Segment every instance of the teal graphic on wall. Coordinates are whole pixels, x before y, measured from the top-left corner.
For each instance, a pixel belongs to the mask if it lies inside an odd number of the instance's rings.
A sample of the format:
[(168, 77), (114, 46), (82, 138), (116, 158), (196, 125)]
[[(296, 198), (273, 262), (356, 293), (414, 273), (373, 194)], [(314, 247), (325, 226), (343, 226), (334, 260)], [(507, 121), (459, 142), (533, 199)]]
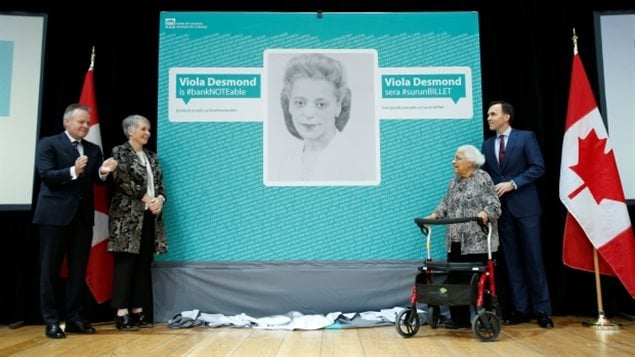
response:
[[(164, 215), (171, 250), (157, 259), (169, 261), (400, 260), (425, 258), (424, 238), (413, 219), (430, 213), (444, 194), (453, 172), (451, 162), (457, 147), (466, 143), (481, 146), (483, 122), (478, 17), (475, 12), (429, 13), (316, 13), (162, 12), (160, 22), (158, 127), (158, 151), (168, 192)], [(361, 150), (353, 164), (366, 163), (372, 170), (370, 177), (304, 180), (267, 180), (276, 150), (299, 143), (285, 128), (282, 103), (283, 76), (288, 61), (306, 53), (324, 55), (343, 63), (350, 92), (350, 119), (339, 135), (350, 139), (341, 156), (350, 151)], [(435, 228), (433, 235), (433, 256), (445, 256), (443, 229)]]
[(14, 41), (6, 41), (0, 40), (0, 117), (6, 117), (10, 115), (11, 92), (13, 65), (13, 57)]

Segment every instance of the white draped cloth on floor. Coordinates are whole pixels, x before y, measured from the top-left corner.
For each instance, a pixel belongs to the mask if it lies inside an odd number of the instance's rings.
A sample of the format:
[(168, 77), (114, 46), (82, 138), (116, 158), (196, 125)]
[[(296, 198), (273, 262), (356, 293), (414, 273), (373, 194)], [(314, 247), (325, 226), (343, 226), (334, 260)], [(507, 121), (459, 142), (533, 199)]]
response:
[(323, 315), (319, 314), (307, 315), (294, 311), (285, 314), (254, 318), (243, 313), (238, 315), (228, 316), (222, 314), (202, 313), (198, 310), (182, 311), (168, 321), (168, 326), (172, 328), (207, 327), (244, 327), (262, 329), (307, 330), (314, 330), (326, 328), (338, 329), (336, 328), (370, 327), (394, 324), (396, 316), (404, 307), (395, 307), (393, 308), (357, 313), (350, 313), (334, 312)]

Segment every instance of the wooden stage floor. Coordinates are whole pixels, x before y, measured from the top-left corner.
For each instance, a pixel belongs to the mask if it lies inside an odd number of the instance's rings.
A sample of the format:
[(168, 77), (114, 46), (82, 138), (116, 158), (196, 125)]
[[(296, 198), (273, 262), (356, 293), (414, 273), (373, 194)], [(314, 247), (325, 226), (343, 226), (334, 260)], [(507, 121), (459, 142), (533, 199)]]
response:
[(170, 329), (165, 323), (157, 324), (154, 328), (131, 332), (118, 332), (111, 323), (96, 324), (97, 334), (93, 335), (68, 334), (66, 339), (54, 340), (44, 337), (44, 325), (29, 325), (14, 329), (0, 325), (0, 356), (222, 356), (347, 356), (506, 356), (635, 356), (635, 322), (613, 317), (610, 321), (622, 324), (621, 329), (614, 331), (602, 331), (583, 326), (582, 321), (591, 320), (586, 317), (554, 316), (556, 328), (549, 330), (539, 328), (535, 322), (513, 326), (504, 326), (498, 339), (493, 342), (482, 342), (475, 337), (470, 329), (448, 330), (444, 328), (432, 329), (427, 325), (423, 325), (415, 336), (408, 338), (401, 337), (393, 326), (335, 330), (329, 329), (306, 331), (267, 330), (229, 327)]

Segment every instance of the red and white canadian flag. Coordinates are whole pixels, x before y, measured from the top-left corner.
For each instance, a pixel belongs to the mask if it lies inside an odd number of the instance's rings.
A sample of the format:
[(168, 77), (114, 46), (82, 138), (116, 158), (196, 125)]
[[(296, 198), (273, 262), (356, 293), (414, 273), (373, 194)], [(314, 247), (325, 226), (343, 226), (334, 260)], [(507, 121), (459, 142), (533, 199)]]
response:
[(576, 50), (574, 55), (560, 171), (559, 197), (568, 211), (565, 224), (563, 244), (563, 263), (569, 267), (594, 272), (593, 248), (598, 249), (599, 272), (606, 275), (617, 276), (631, 296), (635, 299), (635, 235), (630, 221), (613, 149), (609, 143), (608, 136), (581, 60)]
[[(108, 211), (109, 206), (107, 188), (105, 185), (94, 185), (95, 223), (93, 230), (93, 241), (86, 274), (86, 282), (97, 303), (103, 303), (111, 298), (112, 291), (113, 269), (113, 259), (111, 254), (107, 250), (107, 243), (109, 235), (109, 230), (108, 226), (109, 222)], [(86, 139), (91, 142), (99, 145), (103, 152), (96, 98), (94, 84), (94, 48), (91, 60), (91, 64), (86, 74), (79, 102), (90, 109), (91, 119), (90, 123), (91, 127)]]

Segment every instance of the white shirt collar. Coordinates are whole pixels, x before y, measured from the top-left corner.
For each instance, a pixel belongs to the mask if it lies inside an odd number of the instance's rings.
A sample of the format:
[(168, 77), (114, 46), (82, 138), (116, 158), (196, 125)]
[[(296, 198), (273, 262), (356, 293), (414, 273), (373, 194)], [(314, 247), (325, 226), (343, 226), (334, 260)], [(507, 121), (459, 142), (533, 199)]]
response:
[(75, 141), (79, 141), (77, 142), (80, 143), (83, 141), (80, 139), (76, 139), (71, 136), (68, 132), (69, 131), (66, 131), (64, 132), (70, 141), (71, 143)]
[(506, 131), (500, 134), (497, 134), (497, 138), (500, 138), (501, 135), (505, 135), (508, 139), (510, 134), (512, 130), (512, 129), (513, 128), (509, 127), (505, 130)]

